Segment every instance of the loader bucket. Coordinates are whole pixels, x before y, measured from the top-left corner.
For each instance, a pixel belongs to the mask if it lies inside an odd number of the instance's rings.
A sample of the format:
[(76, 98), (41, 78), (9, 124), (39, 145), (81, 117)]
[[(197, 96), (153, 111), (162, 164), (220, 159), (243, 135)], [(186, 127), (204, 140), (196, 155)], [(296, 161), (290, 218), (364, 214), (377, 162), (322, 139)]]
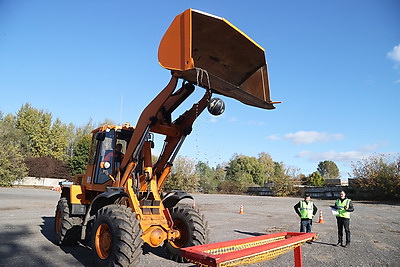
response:
[(172, 71), (176, 75), (185, 80), (207, 89), (211, 89), (215, 92), (238, 100), (249, 105), (266, 109), (274, 109), (273, 103), (270, 98), (267, 65), (263, 48), (225, 19), (196, 10), (188, 9), (176, 17), (164, 35), (159, 46), (158, 57), (161, 66)]

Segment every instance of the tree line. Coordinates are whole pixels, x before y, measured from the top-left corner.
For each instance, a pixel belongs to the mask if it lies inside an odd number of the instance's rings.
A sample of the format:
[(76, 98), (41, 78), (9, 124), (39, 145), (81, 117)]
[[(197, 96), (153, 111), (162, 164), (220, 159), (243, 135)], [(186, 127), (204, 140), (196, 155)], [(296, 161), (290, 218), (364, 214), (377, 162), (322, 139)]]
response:
[(215, 167), (210, 167), (207, 162), (200, 161), (196, 162), (192, 159), (187, 157), (178, 157), (172, 169), (171, 176), (164, 186), (168, 189), (180, 188), (190, 192), (217, 193), (246, 193), (248, 187), (262, 187), (267, 185), (273, 188), (274, 195), (281, 196), (296, 195), (298, 192), (298, 185), (323, 186), (326, 179), (339, 178), (339, 170), (336, 164), (331, 161), (320, 162), (316, 171), (309, 175), (302, 174), (298, 168), (287, 166), (282, 162), (274, 161), (268, 153), (262, 152), (257, 157), (235, 154), (228, 162), (219, 164)]
[(66, 124), (57, 118), (54, 119), (51, 112), (35, 108), (27, 103), (20, 108), (16, 114), (9, 114), (5, 115), (0, 111), (0, 156), (2, 160), (0, 162), (0, 186), (10, 186), (16, 180), (27, 176), (40, 177), (62, 178), (69, 179), (76, 174), (84, 172), (86, 165), (91, 138), (90, 133), (94, 126), (91, 120), (85, 126), (76, 126), (72, 123)]
[[(61, 178), (71, 179), (75, 175), (85, 172), (91, 141), (91, 130), (96, 127), (91, 120), (83, 126), (77, 126), (71, 123), (67, 125), (57, 118), (53, 118), (51, 112), (35, 108), (26, 102), (15, 114), (4, 115), (0, 110), (0, 158), (0, 186), (10, 186), (16, 180), (27, 176)], [(165, 183), (165, 190), (180, 189), (192, 192), (215, 193), (245, 193), (248, 187), (261, 187), (267, 185), (271, 187), (275, 195), (280, 196), (296, 195), (298, 185), (319, 186), (324, 186), (327, 179), (340, 178), (339, 169), (335, 162), (327, 160), (319, 162), (315, 171), (307, 175), (301, 173), (299, 168), (288, 166), (281, 162), (274, 161), (268, 153), (262, 152), (256, 157), (236, 154), (227, 162), (221, 163), (214, 167), (209, 166), (208, 162), (198, 161), (181, 155), (176, 159), (170, 176)], [(356, 186), (364, 190), (369, 190), (379, 196), (391, 196), (400, 197), (400, 158), (379, 155), (353, 163), (352, 170)], [(113, 123), (108, 119), (96, 126)]]

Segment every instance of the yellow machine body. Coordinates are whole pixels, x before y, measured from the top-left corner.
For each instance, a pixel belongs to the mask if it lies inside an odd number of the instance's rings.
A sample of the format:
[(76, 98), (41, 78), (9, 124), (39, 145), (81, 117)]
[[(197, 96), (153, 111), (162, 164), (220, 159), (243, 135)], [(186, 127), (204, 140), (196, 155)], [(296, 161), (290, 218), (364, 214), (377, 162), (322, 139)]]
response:
[[(161, 246), (165, 241), (172, 243), (170, 251), (179, 250), (190, 239), (182, 219), (174, 220), (171, 215), (177, 202), (187, 196), (183, 195), (176, 196), (179, 200), (165, 203), (162, 197), (164, 184), (170, 173), (175, 158), (186, 136), (190, 134), (194, 122), (209, 103), (213, 93), (233, 98), (245, 104), (264, 109), (274, 109), (273, 104), (278, 102), (271, 102), (267, 66), (264, 49), (249, 37), (225, 19), (189, 8), (175, 18), (163, 37), (159, 46), (158, 56), (160, 65), (172, 72), (171, 80), (167, 85), (147, 106), (141, 114), (135, 128), (129, 125), (119, 126), (105, 125), (92, 131), (93, 136), (86, 173), (77, 176), (74, 185), (64, 187), (57, 214), (57, 231), (59, 243), (62, 244), (66, 234), (61, 226), (63, 222), (68, 221), (67, 226), (79, 222), (78, 226), (82, 226), (81, 239), (85, 238), (86, 228), (96, 216), (100, 218), (107, 212), (107, 207), (118, 205), (129, 208), (138, 222), (141, 240), (153, 247)], [(94, 239), (95, 249), (101, 263), (117, 252), (112, 249), (111, 227), (99, 219)], [(189, 96), (195, 89), (195, 85), (206, 89), (201, 99), (176, 119), (172, 121), (172, 114)], [(154, 144), (151, 138), (154, 134), (165, 136), (165, 144), (156, 162), (152, 160), (152, 149)], [(123, 159), (117, 162), (116, 144), (123, 146)], [(66, 198), (72, 206), (70, 213), (67, 213)], [(176, 89), (179, 79), (184, 80), (181, 88)]]

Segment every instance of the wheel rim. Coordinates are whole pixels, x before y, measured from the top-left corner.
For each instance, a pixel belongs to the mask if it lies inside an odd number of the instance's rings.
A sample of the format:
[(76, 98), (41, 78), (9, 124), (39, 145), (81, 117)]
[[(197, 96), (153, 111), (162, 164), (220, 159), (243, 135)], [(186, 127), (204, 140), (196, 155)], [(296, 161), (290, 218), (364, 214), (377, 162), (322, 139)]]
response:
[(61, 231), (61, 211), (59, 210), (58, 209), (56, 213), (55, 224), (55, 230), (58, 235)]
[(102, 224), (97, 228), (95, 238), (95, 246), (97, 255), (102, 259), (104, 259), (108, 258), (111, 252), (112, 242), (112, 236), (111, 231), (108, 225), (106, 224)]
[(176, 219), (175, 221), (174, 219), (174, 229), (178, 230), (180, 232), (180, 236), (178, 239), (174, 239), (176, 240), (170, 242), (171, 245), (176, 248), (180, 248), (184, 247), (188, 239), (188, 230), (184, 222), (181, 220)]

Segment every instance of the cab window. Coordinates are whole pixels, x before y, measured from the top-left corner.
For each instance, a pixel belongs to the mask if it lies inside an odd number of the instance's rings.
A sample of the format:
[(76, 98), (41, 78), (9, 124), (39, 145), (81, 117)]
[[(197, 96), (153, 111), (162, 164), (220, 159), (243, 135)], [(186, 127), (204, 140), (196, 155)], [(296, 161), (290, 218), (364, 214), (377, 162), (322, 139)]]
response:
[(115, 131), (113, 129), (105, 132), (105, 136), (103, 141), (99, 141), (98, 152), (96, 167), (95, 179), (94, 182), (98, 184), (102, 184), (110, 180), (110, 176), (108, 176), (113, 174), (114, 158), (114, 135)]

